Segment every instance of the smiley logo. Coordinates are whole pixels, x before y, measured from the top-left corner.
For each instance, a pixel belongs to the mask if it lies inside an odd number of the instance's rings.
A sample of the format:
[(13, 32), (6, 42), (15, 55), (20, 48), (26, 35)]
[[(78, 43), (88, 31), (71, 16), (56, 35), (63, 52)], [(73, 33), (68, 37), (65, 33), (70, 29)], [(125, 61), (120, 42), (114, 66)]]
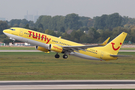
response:
[[(111, 42), (113, 50), (117, 51), (120, 47), (119, 45), (116, 49), (114, 46), (116, 44), (112, 42), (112, 44)], [(119, 44), (122, 45), (122, 43)]]

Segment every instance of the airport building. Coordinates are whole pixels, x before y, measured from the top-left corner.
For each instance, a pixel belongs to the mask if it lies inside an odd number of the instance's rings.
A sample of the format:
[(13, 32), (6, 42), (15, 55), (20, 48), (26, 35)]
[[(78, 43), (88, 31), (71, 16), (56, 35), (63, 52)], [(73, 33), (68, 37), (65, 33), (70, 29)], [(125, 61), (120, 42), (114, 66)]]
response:
[(1, 42), (0, 41), (0, 46), (5, 46), (5, 43)]
[(26, 43), (18, 42), (20, 43), (14, 43), (14, 44), (10, 42), (9, 45), (10, 46), (30, 46), (30, 44)]

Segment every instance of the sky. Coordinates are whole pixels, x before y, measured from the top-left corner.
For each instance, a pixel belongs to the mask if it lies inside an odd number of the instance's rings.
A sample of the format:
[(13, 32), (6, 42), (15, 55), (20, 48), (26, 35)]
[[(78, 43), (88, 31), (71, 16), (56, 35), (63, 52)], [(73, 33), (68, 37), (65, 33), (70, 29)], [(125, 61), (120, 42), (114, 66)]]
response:
[(75, 13), (79, 15), (79, 16), (83, 16), (90, 17), (92, 18), (96, 16), (100, 16), (104, 14), (110, 14), (118, 12), (121, 16), (127, 16), (133, 18), (135, 18), (135, 0), (0, 0), (0, 18), (6, 18), (7, 20), (16, 19), (24, 19), (24, 15), (28, 14), (27, 13), (31, 15), (49, 15), (53, 16), (58, 15), (66, 16), (68, 14)]

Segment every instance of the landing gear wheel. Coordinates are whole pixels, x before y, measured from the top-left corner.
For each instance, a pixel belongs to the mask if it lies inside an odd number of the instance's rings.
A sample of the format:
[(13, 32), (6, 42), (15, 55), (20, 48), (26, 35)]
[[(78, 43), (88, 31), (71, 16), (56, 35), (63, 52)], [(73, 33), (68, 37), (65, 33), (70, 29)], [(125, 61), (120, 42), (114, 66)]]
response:
[(66, 59), (69, 57), (67, 55), (63, 55), (63, 58)]
[(60, 56), (61, 55), (57, 54), (56, 53), (55, 58), (59, 58)]
[(12, 42), (13, 46), (15, 42), (15, 41), (14, 39)]

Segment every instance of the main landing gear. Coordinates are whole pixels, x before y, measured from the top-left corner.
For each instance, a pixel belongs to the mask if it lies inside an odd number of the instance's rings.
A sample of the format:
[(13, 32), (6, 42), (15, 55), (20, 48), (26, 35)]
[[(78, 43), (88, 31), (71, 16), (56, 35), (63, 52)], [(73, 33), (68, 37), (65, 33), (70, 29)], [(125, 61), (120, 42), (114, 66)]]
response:
[(55, 56), (55, 58), (59, 58), (61, 56), (57, 53)]
[[(61, 56), (57, 53), (55, 56), (55, 58), (59, 58)], [(68, 57), (68, 55), (64, 54), (63, 57), (65, 59), (69, 58)]]
[(69, 58), (68, 57), (68, 55), (64, 54), (63, 57), (65, 59)]

